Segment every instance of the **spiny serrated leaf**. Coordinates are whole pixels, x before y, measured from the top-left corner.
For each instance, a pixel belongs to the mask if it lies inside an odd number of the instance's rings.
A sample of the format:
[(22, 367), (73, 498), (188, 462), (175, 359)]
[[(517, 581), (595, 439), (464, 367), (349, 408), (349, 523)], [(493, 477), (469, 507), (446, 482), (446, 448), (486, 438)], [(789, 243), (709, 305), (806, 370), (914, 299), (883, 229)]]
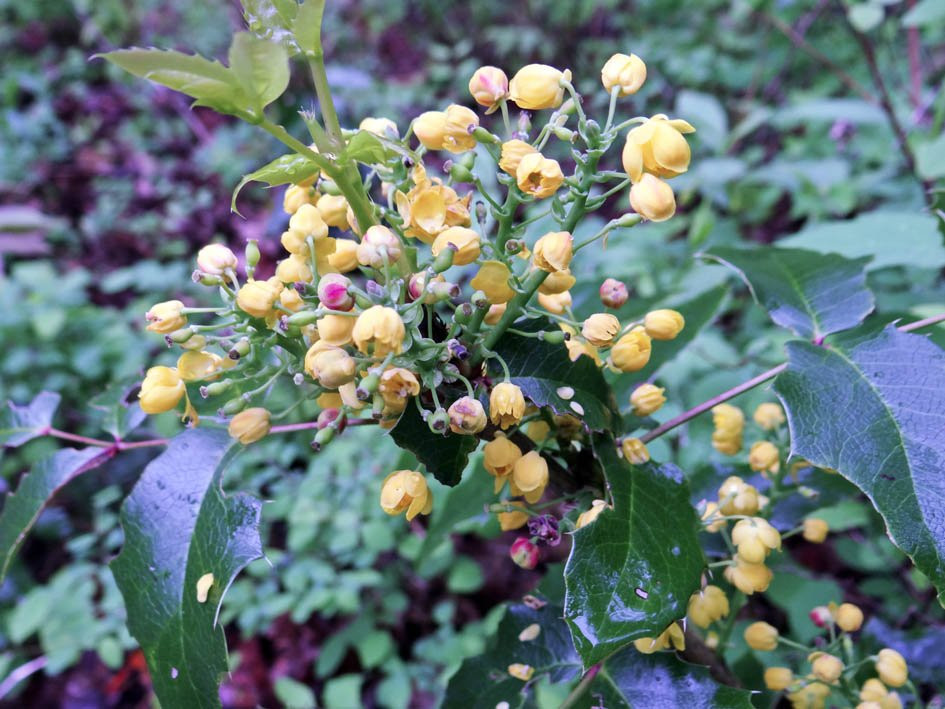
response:
[(391, 436), (397, 445), (413, 453), (416, 457), (436, 479), (444, 485), (453, 486), (457, 485), (467, 464), (469, 455), (476, 449), (479, 440), (474, 436), (449, 433), (445, 435), (433, 433), (418, 412), (416, 406), (410, 403), (391, 432)]
[(17, 447), (37, 437), (45, 435), (52, 422), (53, 417), (62, 397), (56, 392), (42, 391), (27, 405), (19, 406), (8, 400), (6, 409), (0, 413), (0, 446)]
[(246, 94), (254, 100), (257, 109), (260, 110), (283, 94), (288, 85), (290, 77), (288, 52), (281, 44), (257, 37), (247, 32), (235, 33), (228, 55), (231, 70)]
[(36, 462), (27, 474), (22, 477), (16, 492), (7, 495), (0, 518), (0, 581), (4, 578), (16, 553), (48, 502), (60, 488), (79, 475), (100, 465), (114, 455), (114, 450), (93, 447), (76, 450), (71, 448), (61, 449), (49, 457)]
[(788, 367), (776, 380), (774, 387), (785, 407), (791, 432), (792, 454), (838, 472), (862, 489), (883, 517), (892, 540), (939, 589), (939, 601), (945, 603), (945, 466), (945, 353), (924, 336), (904, 333), (892, 326), (864, 337), (851, 333), (826, 349), (803, 342), (788, 342)]
[[(582, 356), (572, 363), (564, 344), (555, 344), (506, 332), (495, 349), (507, 364), (512, 380), (535, 405), (542, 407), (548, 406), (557, 414), (577, 415), (592, 431), (612, 430), (619, 421), (619, 414), (613, 393), (597, 366), (590, 358)], [(542, 321), (527, 324), (519, 329), (555, 329), (553, 325)]]
[(593, 449), (603, 468), (612, 492), (614, 509), (604, 511), (596, 521), (574, 533), (572, 547), (565, 571), (566, 591), (565, 614), (575, 645), (587, 668), (639, 637), (658, 636), (672, 622), (684, 616), (690, 595), (698, 588), (705, 562), (698, 539), (698, 518), (689, 501), (689, 487), (681, 471), (673, 465), (649, 463), (634, 467), (618, 456), (615, 442), (608, 434), (593, 437)]
[(807, 250), (771, 248), (748, 250), (719, 247), (704, 256), (731, 268), (748, 286), (757, 302), (769, 311), (769, 315), (775, 323), (790, 330), (800, 337), (814, 339), (855, 327), (874, 309), (873, 295), (866, 285), (866, 268), (869, 258), (848, 259), (836, 254), (821, 254)]
[(689, 709), (752, 709), (751, 692), (719, 684), (711, 677), (707, 668), (681, 661), (672, 653), (641, 654), (632, 648), (627, 648), (609, 658), (601, 667), (586, 695), (595, 699), (597, 704), (613, 709), (664, 709), (668, 707), (685, 707)]
[(239, 193), (246, 184), (253, 181), (265, 182), (269, 187), (285, 184), (294, 184), (304, 181), (319, 172), (325, 165), (297, 153), (291, 153), (279, 157), (255, 171), (244, 176), (233, 191), (231, 202), (231, 210), (236, 212), (236, 200)]
[[(219, 707), (218, 682), (227, 665), (224, 632), (215, 622), (224, 591), (243, 567), (263, 554), (258, 531), (260, 503), (246, 495), (224, 496), (220, 485), (223, 471), (238, 449), (224, 431), (196, 429), (182, 433), (171, 441), (166, 451), (148, 465), (121, 509), (121, 522), (126, 542), (111, 567), (128, 611), (128, 627), (145, 654), (155, 692), (163, 707)], [(206, 603), (197, 600), (197, 580), (212, 572), (213, 582)]]

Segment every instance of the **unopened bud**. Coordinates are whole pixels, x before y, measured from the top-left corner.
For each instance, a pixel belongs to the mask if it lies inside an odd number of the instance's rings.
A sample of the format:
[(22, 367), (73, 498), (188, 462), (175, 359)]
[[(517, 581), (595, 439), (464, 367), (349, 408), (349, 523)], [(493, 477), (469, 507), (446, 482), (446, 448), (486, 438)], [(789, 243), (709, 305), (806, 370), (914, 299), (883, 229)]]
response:
[(623, 306), (627, 301), (629, 296), (627, 286), (622, 282), (612, 278), (607, 278), (600, 287), (599, 292), (601, 302), (607, 307), (617, 309)]
[(250, 239), (247, 243), (244, 252), (246, 265), (248, 269), (254, 269), (260, 260), (260, 253), (258, 245), (258, 241), (254, 239)]
[(251, 346), (248, 338), (242, 338), (234, 344), (234, 346), (229, 350), (228, 355), (230, 359), (237, 360), (249, 353)]
[(240, 412), (246, 407), (247, 401), (241, 397), (232, 399), (224, 404), (220, 411), (225, 416), (230, 416)]
[(517, 123), (517, 128), (519, 132), (527, 136), (531, 129), (531, 112), (522, 110), (520, 113)]
[(327, 274), (319, 280), (317, 292), (321, 305), (332, 310), (349, 311), (355, 306), (354, 298), (348, 293), (351, 282), (346, 276), (339, 274)]
[(214, 382), (200, 388), (201, 397), (206, 398), (221, 395), (230, 389), (233, 384), (233, 380), (221, 380), (223, 381)]
[(448, 243), (433, 260), (432, 269), (437, 273), (441, 273), (449, 269), (453, 264), (455, 256), (458, 250), (454, 244)]
[(474, 181), (474, 177), (468, 168), (462, 165), (454, 163), (449, 170), (450, 175), (454, 181), (462, 183), (469, 183)]
[(514, 255), (519, 253), (524, 249), (524, 244), (521, 240), (515, 239), (509, 239), (505, 245), (505, 249), (508, 254)]
[(446, 410), (442, 408), (439, 408), (429, 416), (427, 420), (427, 424), (430, 430), (434, 433), (441, 434), (445, 434), (449, 427), (449, 415)]
[(434, 281), (426, 289), (429, 294), (432, 295), (436, 302), (460, 297), (461, 291), (458, 285), (454, 283), (443, 281)]
[(461, 165), (468, 170), (472, 169), (475, 163), (476, 159), (476, 154), (474, 151), (470, 151), (463, 154), (458, 158), (457, 162)]
[(587, 142), (590, 147), (595, 147), (599, 144), (600, 134), (600, 126), (594, 119), (588, 119), (585, 125), (584, 132)]
[(316, 421), (318, 430), (328, 427), (332, 427), (337, 429), (339, 433), (343, 431), (345, 426), (346, 421), (340, 409), (334, 408), (329, 408), (321, 411), (318, 416)]
[(485, 309), (489, 308), (491, 304), (486, 294), (482, 290), (477, 290), (472, 295), (470, 301), (474, 308)]
[(320, 318), (316, 310), (302, 310), (287, 317), (287, 323), (292, 326), (299, 327), (313, 324)]
[(329, 426), (321, 429), (317, 432), (311, 444), (313, 451), (318, 452), (334, 438), (336, 432), (335, 429)]
[(165, 340), (171, 343), (171, 342), (179, 344), (183, 343), (190, 339), (196, 333), (190, 328), (184, 328), (177, 330), (170, 333), (165, 336)]
[(359, 400), (364, 401), (369, 400), (377, 390), (380, 382), (380, 377), (375, 374), (370, 374), (362, 378), (357, 387), (356, 391), (356, 395)]
[(474, 312), (473, 306), (469, 303), (462, 303), (456, 307), (453, 318), (455, 323), (462, 325), (468, 324)]
[(540, 332), (540, 339), (551, 344), (563, 344), (568, 338), (566, 332), (559, 330), (554, 331), (544, 331)]
[(222, 285), (224, 281), (221, 277), (215, 275), (207, 274), (199, 270), (195, 270), (192, 275), (193, 282), (208, 286), (218, 286)]
[(477, 220), (480, 224), (484, 223), (488, 214), (487, 209), (485, 203), (481, 201), (477, 201), (475, 205), (475, 209)]
[(576, 138), (576, 133), (573, 131), (563, 127), (555, 127), (553, 130), (554, 135), (560, 140), (567, 142), (574, 142)]
[(510, 556), (514, 563), (522, 568), (529, 569), (533, 569), (537, 566), (540, 552), (537, 546), (527, 537), (520, 537), (510, 546)]

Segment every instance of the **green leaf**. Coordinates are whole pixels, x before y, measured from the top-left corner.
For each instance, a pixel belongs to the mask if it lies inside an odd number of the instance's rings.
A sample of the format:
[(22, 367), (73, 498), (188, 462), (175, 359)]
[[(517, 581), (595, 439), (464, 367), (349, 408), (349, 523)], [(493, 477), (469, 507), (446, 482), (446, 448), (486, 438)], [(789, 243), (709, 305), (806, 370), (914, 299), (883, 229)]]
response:
[[(126, 542), (111, 567), (127, 608), (129, 629), (145, 653), (156, 696), (164, 707), (219, 707), (218, 680), (227, 667), (224, 631), (216, 622), (223, 594), (237, 574), (247, 563), (263, 555), (258, 530), (261, 503), (245, 495), (224, 496), (221, 487), (223, 470), (239, 449), (224, 431), (193, 428), (172, 439), (166, 451), (148, 465), (121, 509), (121, 522)], [(197, 602), (197, 580), (211, 572), (215, 578), (206, 603)]]
[(823, 255), (806, 250), (765, 248), (748, 250), (719, 247), (706, 256), (732, 269), (748, 286), (757, 302), (768, 310), (772, 321), (802, 337), (813, 339), (857, 326), (874, 308), (873, 295), (866, 285), (865, 267), (869, 258), (849, 260), (835, 254)]
[(386, 160), (387, 154), (383, 145), (377, 136), (365, 130), (359, 130), (355, 135), (351, 137), (344, 151), (344, 155), (353, 160), (369, 165), (382, 163)]
[(938, 587), (940, 602), (945, 602), (945, 517), (942, 513), (942, 500), (945, 495), (945, 438), (942, 434), (942, 413), (945, 409), (945, 353), (923, 336), (904, 333), (891, 326), (868, 337), (846, 336), (826, 349), (802, 342), (788, 342), (788, 368), (775, 381), (775, 389), (784, 403), (791, 432), (792, 453), (819, 466), (834, 469), (861, 488), (885, 520), (889, 536)]
[(588, 690), (587, 696), (595, 698), (595, 703), (610, 709), (662, 709), (666, 707), (685, 707), (689, 709), (752, 709), (751, 691), (718, 684), (710, 675), (707, 668), (678, 660), (673, 653), (662, 652), (649, 655), (638, 653), (634, 648), (628, 648), (611, 657), (604, 663)]
[(928, 180), (936, 180), (945, 176), (945, 133), (936, 138), (922, 143), (916, 146), (917, 170), (921, 177)]
[(462, 522), (474, 517), (483, 515), (483, 507), (496, 498), (493, 486), (493, 478), (483, 469), (481, 456), (477, 456), (473, 465), (467, 466), (460, 483), (437, 497), (428, 527), (419, 554), (420, 559), (429, 554)]
[(676, 103), (676, 115), (690, 117), (692, 123), (697, 130), (696, 136), (699, 141), (703, 142), (715, 151), (721, 149), (725, 142), (728, 132), (728, 119), (724, 108), (718, 98), (711, 94), (688, 90), (683, 90), (679, 93)]
[(920, 0), (920, 2), (914, 6), (903, 16), (902, 21), (903, 26), (908, 27), (919, 27), (927, 25), (933, 25), (940, 22), (945, 19), (945, 5), (939, 0)]
[(257, 113), (280, 96), (288, 86), (290, 77), (288, 53), (281, 44), (257, 37), (247, 32), (235, 33), (228, 55), (231, 70), (247, 95), (255, 101)]
[(210, 107), (220, 112), (235, 115), (245, 115), (249, 107), (247, 98), (232, 71), (218, 62), (209, 60), (197, 55), (190, 55), (170, 50), (131, 48), (95, 55), (109, 61), (132, 74), (181, 92), (196, 99), (196, 104)]
[(234, 190), (232, 195), (231, 204), (232, 211), (236, 212), (236, 200), (239, 193), (246, 184), (253, 181), (265, 182), (269, 187), (285, 184), (293, 184), (301, 182), (314, 175), (328, 163), (327, 159), (324, 164), (297, 153), (291, 153), (279, 157), (255, 171), (244, 176)]
[(299, 8), (293, 26), (293, 32), (300, 48), (303, 53), (310, 57), (319, 57), (322, 53), (322, 48), (320, 35), (323, 15), (325, 6), (325, 0), (305, 0)]
[(277, 678), (273, 687), (276, 696), (285, 706), (294, 709), (314, 709), (317, 705), (314, 693), (311, 688), (300, 682), (287, 676)]
[(875, 270), (892, 266), (904, 265), (937, 270), (945, 265), (945, 247), (937, 227), (937, 217), (909, 212), (876, 211), (861, 215), (851, 220), (824, 222), (806, 228), (795, 235), (778, 241), (777, 246), (812, 250), (821, 253), (838, 253), (847, 258), (874, 257), (867, 270)]
[[(540, 407), (549, 407), (557, 414), (577, 414), (592, 431), (612, 430), (620, 418), (613, 392), (595, 363), (584, 355), (574, 362), (570, 360), (566, 347), (562, 344), (555, 344), (506, 332), (495, 349), (505, 361), (511, 374), (511, 382), (519, 386), (526, 397)], [(544, 321), (539, 321), (520, 328), (555, 329)]]
[(137, 401), (127, 402), (129, 392), (140, 383), (140, 377), (136, 377), (132, 380), (112, 383), (105, 391), (90, 400), (89, 405), (101, 412), (102, 419), (100, 423), (102, 429), (117, 439), (122, 439), (131, 431), (141, 425), (147, 417)]
[(637, 638), (658, 635), (672, 622), (684, 616), (690, 596), (698, 587), (705, 562), (698, 539), (699, 519), (689, 501), (689, 487), (681, 471), (670, 464), (633, 466), (618, 456), (615, 441), (608, 435), (596, 435), (593, 440), (594, 451), (603, 468), (611, 489), (614, 509), (604, 511), (595, 522), (575, 532), (565, 572), (566, 591), (565, 614), (576, 647), (587, 668)]
[(0, 445), (13, 448), (20, 446), (35, 438), (46, 435), (56, 410), (61, 400), (61, 396), (57, 393), (48, 391), (42, 391), (28, 404), (24, 406), (19, 406), (8, 400), (6, 410), (0, 412)]
[(409, 451), (444, 485), (454, 486), (459, 483), (468, 461), (469, 454), (473, 452), (478, 445), (478, 440), (475, 436), (461, 435), (450, 433), (443, 435), (433, 433), (420, 415), (416, 407), (411, 403), (407, 407), (396, 425), (391, 431), (391, 436), (397, 445)]
[(294, 44), (291, 32), (291, 27), (299, 8), (297, 0), (241, 0), (244, 18), (249, 29), (255, 34), (272, 39), (278, 39), (288, 44)]
[(14, 556), (46, 505), (59, 489), (79, 475), (102, 464), (113, 455), (115, 451), (94, 447), (77, 450), (72, 448), (61, 449), (49, 457), (36, 462), (28, 473), (22, 478), (16, 491), (7, 496), (0, 518), (0, 552), (2, 559), (0, 570), (0, 581), (5, 577)]

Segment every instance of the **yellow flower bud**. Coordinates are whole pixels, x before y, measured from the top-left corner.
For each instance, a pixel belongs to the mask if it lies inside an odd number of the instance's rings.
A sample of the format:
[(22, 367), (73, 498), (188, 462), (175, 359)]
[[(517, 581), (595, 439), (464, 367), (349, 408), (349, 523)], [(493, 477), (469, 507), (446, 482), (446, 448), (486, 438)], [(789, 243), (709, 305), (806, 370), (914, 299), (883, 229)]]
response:
[(461, 153), (474, 149), (476, 145), (476, 138), (471, 134), (473, 130), (479, 126), (479, 118), (474, 111), (465, 106), (453, 104), (447, 108), (445, 113), (446, 119), (443, 141), (443, 148), (452, 153)]
[(573, 255), (573, 237), (569, 232), (564, 231), (560, 232), (550, 232), (539, 238), (535, 244), (533, 251), (533, 258), (535, 266), (540, 269), (549, 272), (561, 271), (567, 269)]
[(186, 382), (206, 379), (216, 374), (219, 369), (223, 368), (223, 359), (218, 355), (204, 351), (187, 351), (180, 356), (177, 363), (177, 371), (180, 378)]
[(319, 195), (318, 193), (311, 185), (290, 185), (286, 190), (283, 197), (283, 210), (290, 215), (294, 215), (300, 207), (306, 204), (316, 205)]
[(365, 233), (356, 250), (358, 260), (361, 265), (378, 269), (383, 269), (385, 264), (395, 264), (401, 258), (402, 248), (400, 239), (387, 227), (380, 225), (372, 225)]
[(898, 652), (889, 648), (883, 648), (878, 654), (876, 662), (876, 670), (880, 679), (885, 685), (896, 688), (903, 686), (908, 680), (908, 670), (904, 657)]
[(288, 229), (280, 236), (280, 243), (286, 250), (292, 254), (298, 254), (308, 258), (309, 250), (305, 235), (299, 231)]
[(409, 522), (418, 514), (428, 515), (432, 510), (433, 499), (424, 477), (419, 472), (408, 470), (399, 470), (388, 475), (383, 482), (380, 499), (381, 508), (389, 515), (396, 515), (406, 510), (406, 518)]
[(174, 409), (185, 395), (186, 391), (184, 383), (175, 369), (164, 366), (149, 367), (138, 395), (141, 408), (146, 414), (158, 414)]
[(435, 258), (446, 248), (448, 244), (452, 244), (456, 249), (453, 259), (453, 264), (459, 266), (474, 262), (480, 256), (480, 238), (477, 232), (467, 227), (455, 226), (447, 229), (439, 234), (434, 241), (431, 248)]
[(146, 330), (163, 334), (168, 334), (184, 327), (187, 323), (187, 316), (181, 313), (184, 305), (180, 300), (172, 300), (155, 304), (146, 312), (146, 318), (149, 323)]
[(317, 207), (310, 204), (303, 204), (293, 215), (289, 221), (289, 229), (295, 231), (299, 232), (305, 237), (311, 237), (316, 240), (327, 236), (328, 232), (328, 226), (325, 222), (321, 213)]
[(531, 440), (536, 443), (540, 443), (547, 440), (551, 432), (551, 428), (547, 422), (542, 420), (535, 420), (528, 423), (525, 428), (525, 435)]
[(827, 522), (818, 518), (808, 518), (803, 520), (803, 538), (812, 543), (822, 543), (826, 538), (829, 531), (829, 526)]
[(448, 409), (451, 431), (458, 434), (473, 435), (483, 430), (487, 422), (487, 417), (481, 403), (476, 399), (470, 396), (465, 396), (456, 400)]
[(302, 308), (305, 304), (296, 288), (285, 288), (279, 296), (279, 301), (281, 305), (292, 312), (296, 312)]
[(768, 431), (773, 430), (781, 426), (785, 421), (784, 413), (779, 405), (775, 403), (767, 402), (759, 405), (752, 416), (756, 424), (763, 429)]
[(777, 447), (772, 443), (768, 441), (759, 441), (752, 444), (749, 453), (749, 465), (753, 471), (765, 473), (777, 473), (780, 468), (780, 453)]
[(717, 503), (711, 502), (705, 502), (705, 507), (700, 519), (705, 523), (704, 530), (710, 533), (715, 533), (726, 526), (726, 520), (724, 519)]
[(647, 75), (646, 64), (635, 54), (628, 55), (619, 53), (613, 55), (604, 65), (601, 72), (602, 83), (606, 91), (610, 93), (614, 87), (619, 87), (618, 96), (625, 96), (634, 94), (642, 87)]
[(599, 517), (603, 510), (609, 508), (605, 500), (595, 499), (589, 509), (579, 515), (575, 523), (577, 529), (582, 528), (594, 522)]
[(346, 403), (339, 387), (339, 391), (335, 392), (325, 392), (318, 396), (316, 400), (319, 409), (341, 408)]
[(694, 624), (702, 628), (708, 628), (710, 624), (723, 618), (729, 614), (730, 608), (728, 597), (722, 589), (713, 585), (709, 585), (690, 596), (687, 609), (688, 616)]
[(683, 316), (677, 311), (669, 309), (661, 309), (647, 312), (644, 319), (644, 327), (651, 338), (658, 340), (672, 340), (681, 332), (684, 327), (685, 323)]
[(834, 619), (838, 627), (845, 632), (855, 632), (859, 630), (863, 624), (864, 618), (862, 610), (856, 605), (849, 603), (842, 603), (833, 613)]
[(828, 684), (835, 684), (843, 672), (844, 664), (840, 659), (832, 655), (822, 652), (814, 652), (807, 658), (811, 663), (813, 675), (818, 679)]
[(283, 283), (289, 283), (300, 282), (309, 283), (313, 281), (313, 274), (306, 258), (301, 257), (295, 254), (291, 254), (288, 258), (283, 260), (278, 263), (275, 273), (275, 277)]
[(769, 568), (763, 564), (754, 564), (745, 561), (736, 556), (734, 564), (726, 567), (724, 573), (726, 580), (748, 596), (756, 592), (764, 592), (770, 584), (773, 574)]
[(510, 98), (521, 108), (527, 110), (538, 110), (552, 108), (556, 108), (562, 104), (565, 90), (561, 82), (569, 82), (571, 78), (570, 70), (561, 71), (551, 66), (540, 64), (529, 64), (518, 71), (513, 77), (509, 85)]
[(622, 444), (622, 451), (626, 460), (632, 464), (639, 465), (646, 463), (650, 460), (650, 455), (644, 443), (638, 438), (624, 438)]
[(757, 517), (753, 517), (746, 519), (741, 519), (735, 525), (732, 531), (732, 542), (737, 547), (739, 559), (749, 563), (758, 564), (763, 563), (770, 551), (781, 548), (781, 538), (779, 532), (763, 518)]
[(395, 309), (383, 306), (376, 305), (364, 311), (358, 316), (352, 332), (352, 336), (355, 346), (364, 354), (372, 355), (377, 358), (382, 358), (391, 352), (398, 354), (402, 351), (403, 343), (406, 334), (404, 323)]
[(629, 195), (631, 208), (645, 219), (655, 222), (666, 221), (674, 215), (676, 210), (675, 197), (671, 186), (666, 182), (646, 172), (637, 183), (632, 185)]
[(638, 326), (620, 337), (611, 350), (609, 361), (612, 366), (623, 372), (637, 371), (646, 366), (650, 358), (652, 346), (651, 339), (644, 327)]
[(793, 674), (790, 668), (784, 667), (770, 667), (765, 670), (764, 675), (764, 680), (766, 688), (772, 691), (780, 691), (788, 688), (793, 681)]
[(750, 648), (761, 651), (770, 651), (776, 649), (779, 634), (776, 628), (765, 622), (755, 622), (746, 627), (744, 634), (744, 639)]
[(413, 122), (413, 131), (422, 145), (429, 150), (438, 150), (443, 149), (446, 134), (447, 116), (445, 112), (439, 111), (428, 111), (419, 115)]
[(514, 496), (524, 496), (528, 502), (534, 504), (540, 499), (548, 483), (549, 471), (547, 461), (536, 451), (530, 451), (521, 457), (514, 463), (510, 483), (510, 490)]
[(620, 328), (620, 321), (614, 316), (607, 313), (597, 313), (590, 316), (583, 322), (581, 334), (589, 343), (597, 347), (606, 347), (610, 345)]
[(539, 293), (537, 299), (540, 306), (549, 312), (555, 314), (560, 314), (564, 313), (565, 309), (571, 306), (572, 302), (572, 298), (569, 292), (567, 291), (557, 294), (549, 294)]
[(526, 403), (522, 391), (518, 386), (509, 382), (501, 382), (494, 387), (490, 395), (490, 419), (492, 423), (506, 429), (520, 421), (524, 415)]
[(640, 652), (644, 654), (651, 654), (665, 649), (669, 649), (671, 644), (677, 650), (685, 650), (685, 640), (683, 632), (677, 623), (673, 623), (656, 638), (648, 637), (641, 638), (634, 641), (634, 647)]
[(339, 273), (347, 273), (358, 268), (357, 251), (358, 243), (352, 240), (338, 238), (335, 242), (335, 251), (328, 256), (328, 264)]
[(530, 665), (518, 663), (513, 663), (508, 666), (508, 674), (515, 678), (526, 682), (530, 680), (534, 673), (534, 668)]
[(517, 166), (515, 176), (518, 187), (524, 193), (539, 199), (550, 197), (559, 189), (564, 180), (564, 176), (559, 164), (556, 160), (545, 158), (541, 153), (535, 152), (523, 156)]
[(668, 120), (664, 114), (658, 114), (628, 132), (622, 155), (623, 166), (632, 182), (637, 183), (643, 179), (644, 172), (663, 178), (672, 178), (687, 171), (691, 157), (689, 145), (682, 134), (694, 132), (694, 128), (684, 120)]
[(744, 423), (744, 415), (740, 409), (728, 404), (721, 404), (714, 407), (712, 411), (715, 430), (712, 436), (713, 447), (721, 453), (728, 455), (735, 455), (741, 448)]
[(236, 302), (239, 308), (251, 316), (258, 318), (264, 318), (270, 315), (276, 302), (284, 287), (282, 281), (277, 276), (264, 281), (250, 280), (240, 288), (237, 294)]
[(497, 516), (502, 531), (508, 531), (521, 528), (525, 525), (530, 518), (528, 512), (524, 511), (525, 505), (522, 501), (513, 501), (507, 504), (517, 509), (512, 511), (500, 512)]
[(271, 426), (271, 415), (267, 409), (260, 407), (253, 407), (236, 414), (231, 420), (228, 427), (228, 432), (230, 436), (245, 445), (258, 441), (269, 433)]
[[(859, 694), (861, 701), (865, 703), (874, 705), (880, 709), (901, 709), (902, 705), (897, 693), (890, 693), (881, 680), (876, 678), (870, 678), (865, 681), (861, 687)], [(856, 708), (863, 707), (863, 703)]]
[(418, 395), (420, 390), (420, 384), (415, 374), (409, 370), (399, 367), (390, 367), (383, 372), (380, 379), (379, 390), (384, 400), (386, 407), (385, 412), (391, 414), (399, 414), (406, 406), (408, 399)]
[(357, 318), (343, 315), (328, 314), (319, 319), (316, 323), (320, 342), (340, 347), (352, 342), (353, 332)]
[(316, 205), (319, 213), (322, 219), (327, 226), (334, 227), (341, 229), (346, 229), (350, 226), (347, 217), (347, 213), (349, 206), (344, 196), (325, 194), (318, 199)]
[(512, 472), (515, 462), (521, 458), (523, 454), (520, 448), (503, 435), (497, 435), (494, 440), (487, 442), (483, 449), (483, 464), (488, 473), (496, 477), (503, 478)]
[(528, 143), (519, 139), (513, 139), (503, 143), (501, 147), (501, 153), (499, 162), (499, 166), (501, 170), (514, 177), (517, 175), (517, 170), (521, 161), (526, 155), (535, 154), (540, 154), (538, 150)]
[(731, 476), (723, 482), (718, 491), (720, 512), (725, 515), (742, 515), (751, 516), (757, 513), (760, 508), (758, 490), (753, 486), (746, 483), (738, 476)]
[(395, 122), (388, 118), (366, 117), (359, 123), (359, 129), (369, 132), (380, 137), (396, 140), (399, 138), (399, 131)]
[(631, 393), (630, 401), (633, 411), (636, 416), (647, 416), (659, 410), (665, 402), (666, 399), (663, 393), (666, 389), (647, 383), (639, 386)]
[(788, 694), (787, 697), (794, 709), (824, 709), (826, 703), (826, 699), (830, 694), (830, 688), (826, 685), (820, 682), (812, 682)]
[(353, 358), (342, 348), (319, 341), (311, 346), (305, 356), (304, 364), (306, 372), (323, 386), (328, 389), (335, 389), (355, 379), (356, 364)]
[(502, 261), (489, 260), (482, 263), (477, 274), (470, 282), (472, 288), (483, 292), (491, 304), (505, 303), (515, 296), (515, 292), (508, 283), (512, 273)]
[(491, 325), (498, 323), (507, 308), (507, 303), (504, 302), (491, 305), (484, 318), (484, 323)]
[(547, 295), (557, 295), (567, 291), (576, 284), (576, 279), (568, 269), (551, 272), (539, 286), (539, 293)]
[(476, 70), (470, 80), (468, 86), (471, 95), (478, 104), (487, 107), (487, 114), (491, 113), (497, 109), (500, 103), (508, 97), (509, 91), (509, 80), (504, 71), (494, 66), (483, 66)]
[(223, 275), (227, 269), (236, 269), (238, 261), (236, 256), (229, 248), (222, 244), (210, 244), (201, 248), (198, 253), (197, 260), (197, 265), (199, 270), (205, 273), (213, 275)]

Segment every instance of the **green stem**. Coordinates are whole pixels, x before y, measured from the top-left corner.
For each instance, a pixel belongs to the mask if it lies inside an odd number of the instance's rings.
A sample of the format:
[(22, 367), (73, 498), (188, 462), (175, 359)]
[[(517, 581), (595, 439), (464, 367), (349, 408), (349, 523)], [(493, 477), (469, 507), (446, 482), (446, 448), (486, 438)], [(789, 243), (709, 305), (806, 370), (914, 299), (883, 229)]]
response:
[(328, 134), (337, 145), (338, 150), (344, 147), (344, 142), (338, 117), (333, 103), (324, 63), (324, 54), (320, 52), (310, 56), (308, 61), (319, 104)]

